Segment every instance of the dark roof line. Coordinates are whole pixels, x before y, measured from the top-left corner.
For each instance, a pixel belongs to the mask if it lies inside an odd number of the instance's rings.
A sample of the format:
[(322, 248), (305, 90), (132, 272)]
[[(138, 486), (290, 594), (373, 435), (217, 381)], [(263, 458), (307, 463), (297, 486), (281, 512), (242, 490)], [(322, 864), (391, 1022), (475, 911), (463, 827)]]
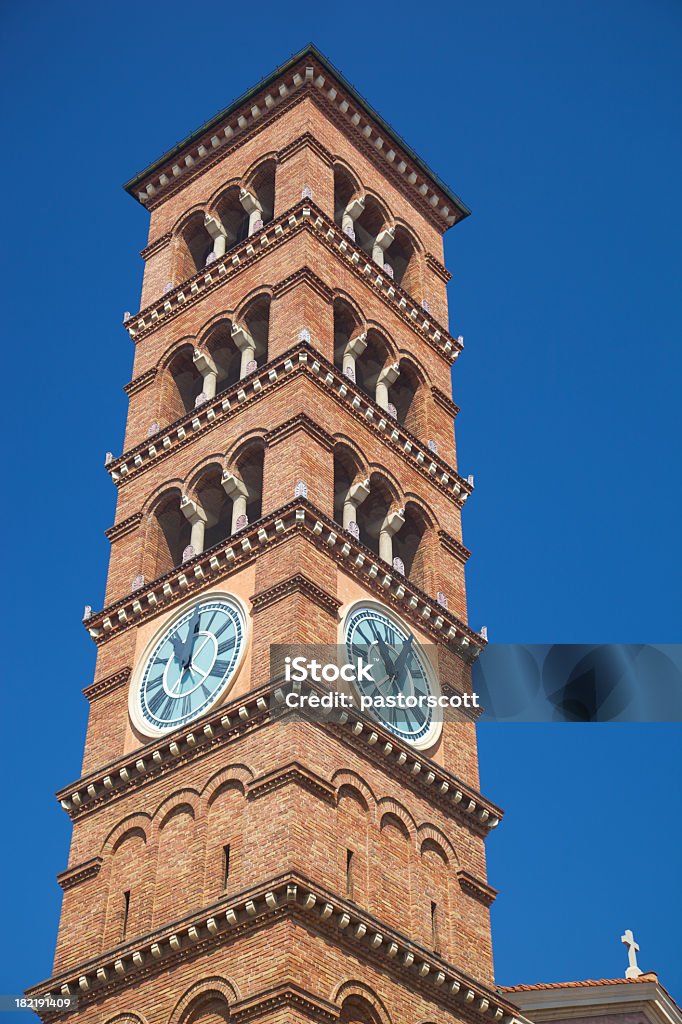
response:
[(136, 189), (145, 178), (164, 165), (174, 156), (197, 141), (211, 129), (306, 56), (311, 55), (331, 74), (335, 76), (343, 87), (368, 113), (426, 176), (436, 185), (461, 212), (466, 217), (471, 212), (457, 195), (441, 180), (404, 140), (375, 110), (357, 91), (329, 60), (322, 54), (314, 44), (310, 43), (301, 50), (217, 114), (143, 170), (139, 172), (123, 185), (124, 190), (136, 198)]

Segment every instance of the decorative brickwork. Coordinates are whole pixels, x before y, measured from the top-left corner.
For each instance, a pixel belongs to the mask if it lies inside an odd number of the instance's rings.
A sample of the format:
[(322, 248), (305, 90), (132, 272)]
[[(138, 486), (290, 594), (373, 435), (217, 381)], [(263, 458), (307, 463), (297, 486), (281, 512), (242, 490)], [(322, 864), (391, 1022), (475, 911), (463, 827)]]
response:
[[(140, 311), (124, 319), (135, 350), (123, 455), (105, 461), (118, 493), (115, 523), (105, 532), (113, 546), (103, 608), (83, 620), (98, 649), (81, 777), (57, 793), (74, 829), (68, 865), (58, 877), (64, 897), (53, 976), (30, 992), (79, 995), (78, 1024), (185, 1024), (421, 1021), (513, 1024), (515, 1009), (494, 987), (484, 842), (503, 814), (479, 789), (474, 709), (445, 724), (419, 747), (376, 718), (353, 709), (318, 718), (287, 712), (285, 673), (270, 669), (271, 644), (342, 645), (344, 623), (362, 601), (396, 616), (429, 651), (446, 697), (471, 693), (471, 665), (486, 643), (467, 623), (460, 513), (474, 486), (457, 471), (449, 377), (463, 342), (449, 333), (442, 232), (469, 212), (316, 51), (310, 47), (126, 186), (151, 214)], [(208, 604), (220, 616), (229, 605), (240, 624), (240, 657), (219, 695), (156, 732), (138, 706), (149, 663), (162, 665), (152, 683), (172, 699), (199, 689), (198, 642), (209, 651), (212, 634), (200, 610)]]

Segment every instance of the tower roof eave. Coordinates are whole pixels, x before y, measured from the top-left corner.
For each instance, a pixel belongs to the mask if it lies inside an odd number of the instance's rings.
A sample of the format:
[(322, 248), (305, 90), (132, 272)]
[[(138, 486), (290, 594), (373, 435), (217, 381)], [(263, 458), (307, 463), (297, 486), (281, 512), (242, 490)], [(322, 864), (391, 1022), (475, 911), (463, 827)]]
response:
[(462, 201), (427, 165), (402, 138), (374, 109), (320, 51), (310, 43), (301, 50), (221, 111), (124, 184), (123, 189), (139, 201), (143, 202), (140, 191), (146, 187), (155, 176), (175, 158), (189, 150), (208, 137), (210, 133), (270, 86), (307, 57), (314, 59), (352, 99), (368, 120), (372, 122), (408, 160), (418, 174), (425, 179), (434, 195), (439, 195), (454, 207), (455, 213), (446, 219), (444, 229), (468, 216), (471, 211)]

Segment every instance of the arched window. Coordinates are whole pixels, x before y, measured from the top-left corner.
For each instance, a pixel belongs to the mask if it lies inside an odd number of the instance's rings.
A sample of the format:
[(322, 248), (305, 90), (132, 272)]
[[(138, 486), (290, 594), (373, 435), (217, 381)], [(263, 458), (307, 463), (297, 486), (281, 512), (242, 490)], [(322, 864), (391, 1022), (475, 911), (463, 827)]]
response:
[(353, 995), (344, 1000), (339, 1020), (340, 1024), (380, 1024), (380, 1019), (376, 1012), (371, 1006), (368, 1001), (359, 996)]
[(232, 533), (237, 532), (262, 517), (263, 472), (264, 450), (261, 443), (250, 445), (239, 454), (234, 463), (223, 475), (223, 486), (232, 499)]
[(243, 322), (249, 335), (253, 340), (255, 347), (253, 358), (260, 366), (267, 362), (268, 356), (270, 309), (271, 300), (269, 295), (259, 295), (247, 307), (242, 315)]
[(181, 804), (170, 811), (162, 823), (158, 834), (157, 863), (154, 906), (154, 927), (165, 924), (183, 916), (195, 907), (198, 896), (201, 845), (193, 808), (188, 804)]
[(164, 388), (163, 405), (166, 422), (170, 423), (193, 410), (197, 399), (203, 388), (203, 379), (193, 360), (193, 349), (189, 345), (180, 349), (173, 357), (168, 365), (166, 373), (166, 384)]
[(355, 372), (356, 382), (372, 399), (376, 399), (377, 383), (382, 371), (389, 361), (389, 352), (387, 344), (377, 330), (371, 328), (366, 334), (366, 345), (363, 352), (356, 357), (355, 364)]
[[(385, 557), (382, 553), (382, 546), (386, 554), (386, 544), (381, 543), (382, 533), (386, 539), (386, 528), (389, 511), (394, 503), (394, 496), (386, 481), (379, 474), (375, 474), (370, 478), (369, 494), (357, 508), (356, 515), (359, 529), (360, 541), (368, 547), (376, 554)], [(385, 559), (391, 563), (393, 557), (389, 556)]]
[(227, 251), (247, 239), (249, 224), (249, 215), (240, 200), (240, 190), (238, 186), (231, 186), (220, 197), (215, 205), (217, 217), (225, 232), (225, 246)]
[(338, 445), (334, 452), (334, 520), (348, 530), (351, 523), (357, 523), (357, 509), (364, 495), (362, 491), (355, 495), (352, 490), (353, 485), (359, 475), (360, 467), (357, 459), (350, 449), (343, 445)]
[(231, 533), (233, 500), (226, 492), (222, 484), (223, 468), (214, 464), (206, 470), (196, 487), (196, 499), (206, 518), (203, 545), (203, 551), (227, 539)]
[(378, 202), (373, 196), (366, 196), (364, 202), (364, 208), (354, 222), (355, 238), (357, 243), (367, 255), (381, 266), (384, 266), (384, 252), (391, 243), (393, 236), (391, 231), (387, 231), (387, 214)]
[(429, 525), (425, 515), (420, 508), (409, 501), (404, 510), (404, 523), (394, 536), (392, 545), (394, 558), (398, 558), (403, 562), (405, 576), (422, 589), (430, 593), (430, 585), (433, 567), (429, 565), (428, 554), (428, 546), (425, 540)]
[(340, 228), (352, 227), (353, 219), (349, 216), (344, 217), (352, 199), (360, 195), (360, 188), (357, 181), (342, 165), (336, 164), (334, 168), (334, 216), (335, 222)]
[(425, 410), (425, 404), (423, 400), (423, 382), (412, 363), (405, 359), (401, 359), (399, 365), (399, 374), (390, 389), (390, 402), (395, 406), (397, 421), (417, 436), (423, 437), (426, 427), (424, 420)]
[(194, 1006), (186, 1016), (182, 1020), (181, 1024), (228, 1024), (230, 1017), (229, 1007), (223, 998), (219, 996), (211, 996)]
[(334, 301), (333, 309), (334, 321), (334, 363), (341, 370), (352, 368), (354, 373), (348, 374), (355, 381), (355, 362), (358, 349), (362, 350), (362, 344), (349, 348), (349, 344), (361, 334), (361, 327), (359, 319), (352, 307), (344, 300), (339, 298)]
[(421, 291), (420, 270), (416, 244), (408, 231), (403, 226), (396, 226), (394, 239), (387, 254), (386, 261), (392, 268), (394, 281), (410, 294), (414, 296), (418, 295)]
[(213, 327), (205, 343), (204, 347), (213, 364), (216, 382), (215, 393), (219, 394), (231, 387), (240, 380), (241, 354), (232, 336), (232, 323), (228, 320), (223, 320)]
[(261, 208), (260, 219), (264, 226), (273, 220), (274, 210), (275, 166), (274, 160), (267, 160), (259, 166), (247, 184), (246, 188), (258, 201)]
[(110, 948), (142, 932), (147, 922), (145, 910), (152, 894), (145, 891), (143, 882), (147, 851), (146, 837), (141, 828), (133, 828), (121, 837), (112, 852), (111, 857), (104, 936), (104, 948)]
[(182, 282), (205, 267), (207, 258), (213, 250), (213, 239), (204, 225), (205, 214), (201, 211), (197, 211), (186, 223), (181, 231), (181, 241), (177, 279)]
[(180, 509), (181, 494), (178, 489), (173, 488), (164, 494), (157, 503), (152, 515), (152, 527), (148, 547), (148, 564), (150, 565), (149, 578), (156, 578), (170, 571), (175, 567), (181, 565), (184, 551), (190, 543), (191, 533), (191, 525)]

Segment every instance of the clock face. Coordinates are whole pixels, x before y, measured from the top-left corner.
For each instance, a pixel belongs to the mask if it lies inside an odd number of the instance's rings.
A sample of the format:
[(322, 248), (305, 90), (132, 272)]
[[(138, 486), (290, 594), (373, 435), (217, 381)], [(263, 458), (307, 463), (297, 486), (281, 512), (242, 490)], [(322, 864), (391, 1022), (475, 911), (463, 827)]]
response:
[(436, 708), (428, 706), (427, 698), (440, 696), (440, 689), (428, 659), (407, 626), (396, 616), (378, 604), (363, 602), (352, 607), (347, 614), (344, 625), (344, 639), (347, 660), (356, 666), (358, 659), (371, 665), (372, 680), (359, 678), (356, 684), (359, 694), (373, 698), (372, 713), (392, 733), (419, 748), (425, 748), (433, 744), (440, 734), (441, 722), (435, 714)]
[(241, 605), (233, 598), (223, 595), (196, 602), (186, 609), (154, 640), (130, 691), (130, 711), (134, 724), (147, 735), (161, 735), (189, 723), (213, 706), (226, 691), (235, 675), (246, 647), (246, 617)]

